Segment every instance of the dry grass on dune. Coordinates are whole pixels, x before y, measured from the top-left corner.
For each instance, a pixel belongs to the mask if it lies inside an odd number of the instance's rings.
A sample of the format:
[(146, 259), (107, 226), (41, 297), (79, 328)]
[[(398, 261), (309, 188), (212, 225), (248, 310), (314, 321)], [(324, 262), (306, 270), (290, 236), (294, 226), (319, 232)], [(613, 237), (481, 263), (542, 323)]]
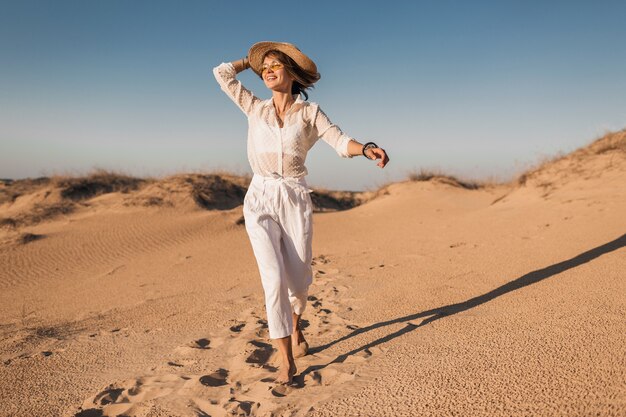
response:
[(458, 187), (470, 190), (475, 190), (483, 188), (489, 183), (472, 180), (461, 179), (455, 176), (443, 173), (441, 171), (425, 169), (421, 169), (418, 171), (410, 172), (407, 178), (411, 181), (432, 181), (447, 184), (456, 187)]
[(62, 198), (74, 201), (78, 201), (94, 197), (103, 194), (113, 192), (129, 192), (137, 189), (144, 183), (150, 181), (104, 170), (99, 169), (85, 176), (77, 177), (56, 175), (51, 177), (42, 177), (34, 179), (29, 178), (20, 180), (2, 180), (2, 186), (0, 189), (0, 205), (9, 202), (14, 202), (19, 197), (23, 195), (32, 193), (46, 187), (58, 188)]
[(128, 193), (138, 189), (145, 184), (154, 181), (150, 179), (143, 179), (109, 171), (103, 170), (98, 170), (84, 177), (53, 177), (52, 179), (56, 186), (60, 188), (62, 198), (74, 201), (79, 201), (95, 197), (99, 195), (115, 192)]
[(583, 151), (586, 149), (590, 152), (596, 154), (600, 154), (611, 151), (618, 151), (626, 154), (626, 129), (623, 129), (620, 131), (606, 134), (606, 135), (596, 140), (587, 147), (580, 150)]
[[(525, 186), (529, 180), (534, 179), (547, 171), (551, 171), (569, 174), (579, 174), (584, 173), (583, 163), (593, 157), (609, 154), (626, 155), (626, 128), (617, 132), (610, 132), (588, 144), (570, 153), (561, 153), (540, 162), (532, 168), (527, 170), (511, 181), (500, 182), (495, 180), (470, 180), (457, 177), (438, 170), (422, 169), (411, 172), (407, 175), (409, 181), (431, 181), (471, 190), (483, 189), (487, 187), (500, 185), (517, 186)], [(387, 185), (380, 187), (379, 191), (388, 186)], [(540, 185), (545, 186), (543, 181)]]
[(369, 193), (350, 191), (315, 190), (311, 193), (311, 197), (314, 208), (314, 212), (323, 212), (347, 210), (363, 204), (371, 199)]
[(250, 180), (249, 176), (241, 176), (220, 172), (218, 173), (207, 173), (177, 174), (153, 181), (136, 192), (125, 197), (121, 203), (125, 206), (138, 206), (168, 208), (186, 205), (207, 210), (229, 210), (241, 204)]
[[(557, 155), (541, 162), (534, 167), (521, 174), (516, 180), (516, 184), (521, 186), (526, 185), (530, 181), (538, 178), (544, 173), (550, 171), (554, 174), (571, 173), (579, 173), (579, 168), (582, 163), (588, 159), (609, 154), (613, 154), (619, 156), (626, 156), (626, 128), (616, 132), (610, 132), (588, 144), (570, 153)], [(549, 186), (550, 184), (542, 183), (543, 186)]]
[[(139, 178), (116, 172), (99, 169), (83, 176), (59, 175), (34, 179), (12, 180), (1, 180), (0, 185), (0, 229), (15, 230), (21, 227), (32, 225), (73, 213), (80, 209), (85, 209), (95, 204), (94, 198), (108, 194), (119, 193), (121, 198), (98, 204), (117, 204), (127, 207), (150, 207), (159, 208), (186, 207), (190, 209), (217, 210), (230, 210), (243, 204), (243, 200), (251, 179), (251, 175), (237, 175), (223, 171), (216, 171), (209, 173), (196, 173), (176, 174), (162, 178)], [(352, 208), (368, 200), (367, 193), (321, 190), (313, 191), (311, 196), (315, 211), (334, 211)]]
[[(440, 170), (421, 168), (421, 169), (408, 172), (405, 181), (414, 182), (431, 182), (441, 184), (445, 184), (454, 187), (469, 190), (478, 190), (493, 186), (501, 185), (495, 180), (473, 180), (461, 178), (444, 172)], [(370, 193), (363, 193), (367, 195), (367, 202), (380, 196), (389, 194), (389, 187), (395, 182), (389, 182), (380, 186), (374, 191)]]
[(47, 177), (41, 177), (39, 178), (31, 179), (31, 178), (19, 180), (4, 179), (0, 180), (0, 205), (9, 202), (14, 202), (19, 196), (30, 193), (49, 185), (51, 183), (51, 179)]
[[(12, 229), (22, 226), (35, 224), (72, 213), (79, 207), (80, 203), (100, 195), (115, 192), (128, 193), (138, 189), (143, 185), (152, 180), (146, 180), (104, 170), (96, 170), (86, 176), (78, 177), (63, 175), (58, 175), (33, 179), (11, 180), (3, 180), (0, 189), (0, 205), (10, 206), (14, 204), (19, 204), (23, 206), (21, 210), (14, 210), (11, 216), (0, 217), (0, 228), (7, 228)], [(21, 197), (25, 198), (26, 202), (17, 201)]]
[(199, 207), (210, 210), (214, 209), (223, 210), (227, 210), (236, 207), (242, 203), (247, 189), (247, 184), (242, 184), (242, 182), (227, 178), (223, 176), (210, 174), (212, 175), (199, 175), (185, 176), (185, 180), (191, 185), (191, 195), (194, 201)]

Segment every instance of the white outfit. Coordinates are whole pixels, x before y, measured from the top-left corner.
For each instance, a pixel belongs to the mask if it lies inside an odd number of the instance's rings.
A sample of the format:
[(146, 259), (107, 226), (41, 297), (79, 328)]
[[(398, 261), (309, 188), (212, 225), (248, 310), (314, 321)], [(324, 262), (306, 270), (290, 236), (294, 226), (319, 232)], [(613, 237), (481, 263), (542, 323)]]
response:
[(304, 178), (308, 172), (304, 164), (308, 152), (319, 138), (330, 144), (341, 157), (351, 158), (347, 151), (349, 141), (353, 139), (345, 134), (329, 120), (316, 103), (305, 102), (299, 95), (284, 116), (283, 128), (279, 127), (272, 99), (262, 100), (256, 97), (236, 79), (236, 72), (231, 63), (222, 63), (213, 70), (216, 79), (223, 90), (247, 116), (249, 125), (247, 146), (248, 158), (254, 175), (244, 199), (244, 212), (245, 224), (257, 262), (264, 290), (270, 338), (281, 338), (291, 335), (293, 327), (292, 310), (297, 314), (302, 314), (306, 306), (308, 288), (312, 281), (312, 204), (309, 190)]

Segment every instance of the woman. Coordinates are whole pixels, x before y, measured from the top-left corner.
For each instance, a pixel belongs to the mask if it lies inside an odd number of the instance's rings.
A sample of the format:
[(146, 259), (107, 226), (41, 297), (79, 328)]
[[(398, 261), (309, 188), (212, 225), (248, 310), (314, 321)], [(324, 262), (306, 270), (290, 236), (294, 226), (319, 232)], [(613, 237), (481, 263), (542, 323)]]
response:
[[(249, 125), (247, 146), (248, 158), (254, 174), (244, 200), (244, 216), (246, 229), (256, 258), (264, 290), (270, 339), (277, 339), (282, 362), (276, 382), (289, 385), (297, 371), (294, 358), (306, 355), (308, 347), (300, 328), (300, 318), (306, 306), (309, 285), (312, 281), (312, 204), (305, 177), (308, 172), (304, 164), (307, 153), (319, 138), (331, 145), (341, 157), (350, 158), (357, 155), (364, 155), (370, 159), (382, 159), (377, 165), (382, 168), (390, 161), (385, 152), (371, 141), (364, 145), (346, 135), (328, 119), (316, 103), (309, 103), (306, 90), (320, 79), (315, 63), (292, 44), (276, 42), (259, 42), (251, 47), (247, 57), (230, 63), (223, 63), (212, 70), (222, 89), (247, 116)], [(244, 87), (236, 78), (236, 74), (249, 68), (260, 76), (272, 93), (272, 99), (261, 100)]]

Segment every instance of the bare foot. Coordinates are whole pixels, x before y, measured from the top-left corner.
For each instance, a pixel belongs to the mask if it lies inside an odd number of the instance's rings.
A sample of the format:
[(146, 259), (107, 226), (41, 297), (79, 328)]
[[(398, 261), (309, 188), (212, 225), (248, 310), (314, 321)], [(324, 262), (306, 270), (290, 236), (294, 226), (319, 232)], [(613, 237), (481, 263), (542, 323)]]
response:
[(281, 384), (291, 384), (294, 376), (297, 371), (292, 351), (291, 336), (290, 335), (276, 339), (279, 349), (281, 360), (281, 364), (279, 372), (275, 380), (276, 383)]
[(285, 384), (289, 385), (293, 383), (293, 378), (297, 372), (297, 368), (295, 362), (291, 360), (289, 367), (281, 366), (278, 374), (274, 381), (275, 383), (280, 384)]

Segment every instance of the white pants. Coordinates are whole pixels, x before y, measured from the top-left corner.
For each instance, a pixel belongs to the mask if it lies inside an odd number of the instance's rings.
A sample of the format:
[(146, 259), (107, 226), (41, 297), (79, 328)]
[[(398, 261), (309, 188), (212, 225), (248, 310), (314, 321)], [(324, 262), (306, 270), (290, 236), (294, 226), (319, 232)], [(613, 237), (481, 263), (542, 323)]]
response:
[(245, 196), (243, 210), (246, 228), (256, 258), (264, 292), (270, 338), (274, 339), (289, 336), (293, 330), (292, 311), (299, 315), (305, 310), (309, 286), (312, 282), (312, 202), (306, 182), (303, 178), (279, 177), (267, 177), (254, 174), (251, 183)]

